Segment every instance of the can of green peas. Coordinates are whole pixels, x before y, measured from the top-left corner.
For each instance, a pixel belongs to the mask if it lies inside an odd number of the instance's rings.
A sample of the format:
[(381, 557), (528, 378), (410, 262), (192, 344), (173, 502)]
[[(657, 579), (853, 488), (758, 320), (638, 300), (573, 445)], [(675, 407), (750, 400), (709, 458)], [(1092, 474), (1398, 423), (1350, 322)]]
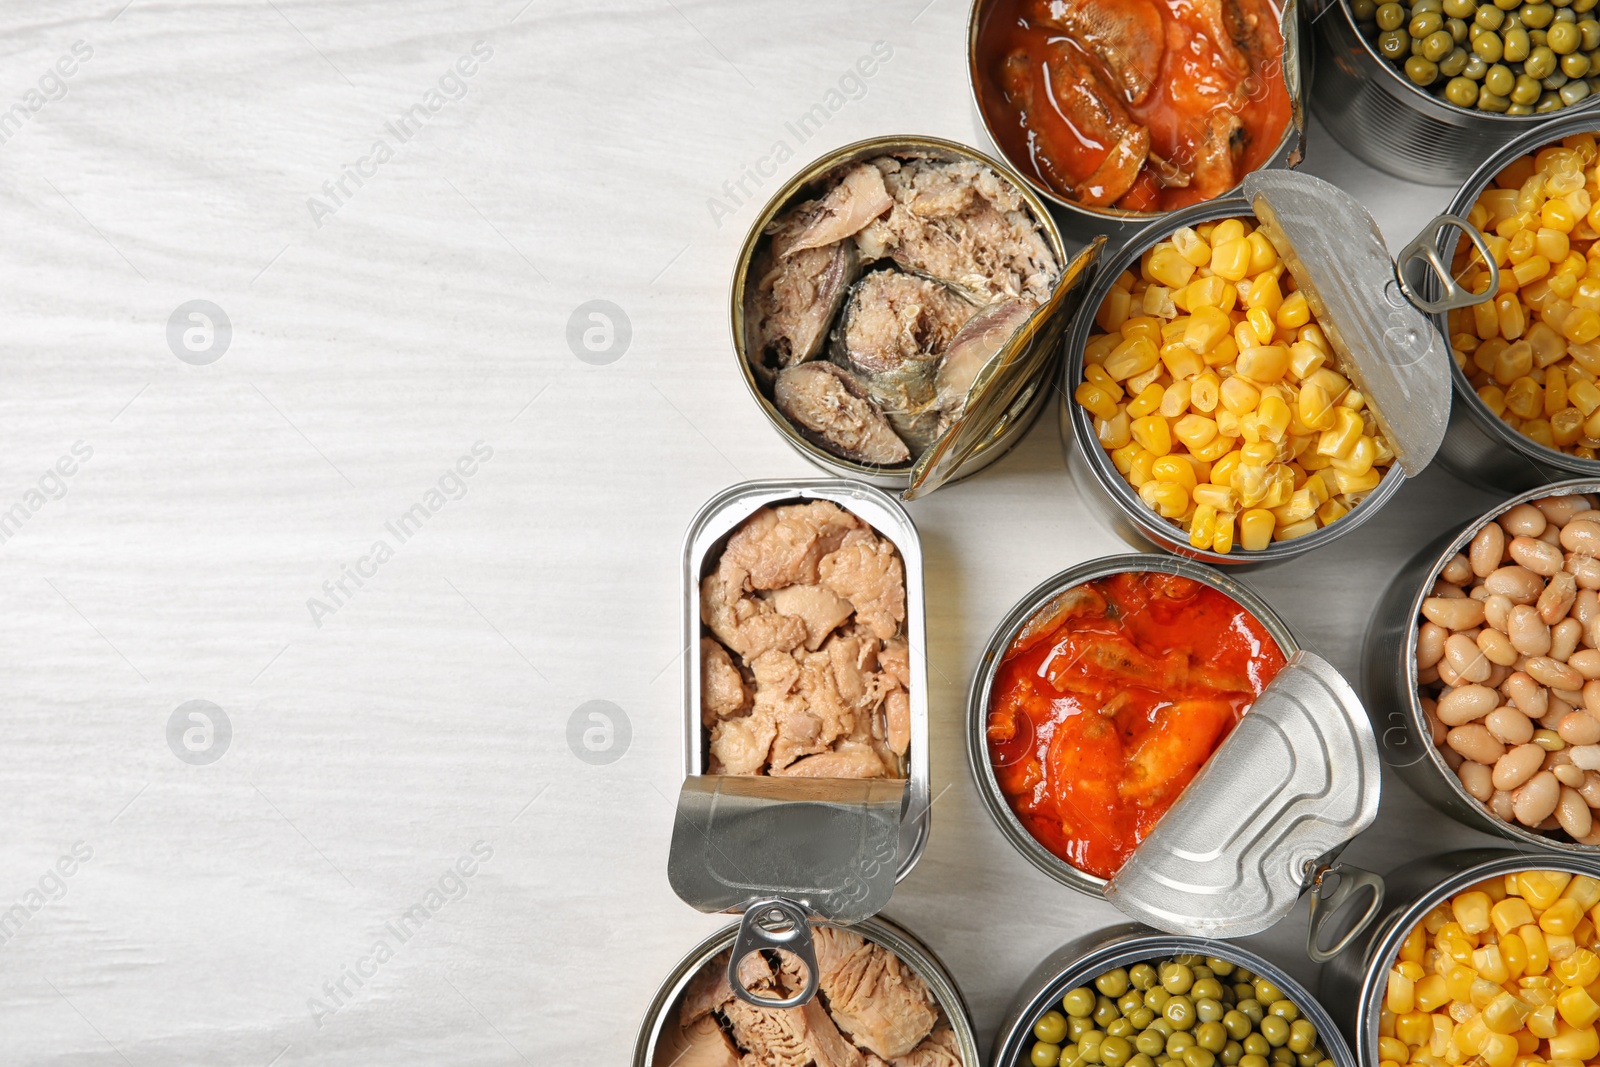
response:
[(1075, 1067), (1157, 1067), (1175, 1062), (1182, 1067), (1355, 1067), (1356, 1062), (1330, 1015), (1301, 984), (1277, 965), (1228, 941), (1155, 933), (1145, 926), (1129, 925), (1102, 931), (1064, 946), (1041, 963), (1023, 985), (996, 1037), (993, 1067)]

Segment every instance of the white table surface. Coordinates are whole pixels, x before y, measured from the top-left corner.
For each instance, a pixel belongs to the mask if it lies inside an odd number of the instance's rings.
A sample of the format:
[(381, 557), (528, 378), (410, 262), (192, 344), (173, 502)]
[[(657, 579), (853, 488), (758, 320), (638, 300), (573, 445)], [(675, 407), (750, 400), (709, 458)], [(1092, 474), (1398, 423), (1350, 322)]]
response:
[[(974, 142), (960, 0), (789, 5), (667, 0), (616, 6), (548, 3), (104, 0), (0, 6), (0, 103), (23, 102), (0, 149), (0, 512), (43, 481), (51, 493), (0, 546), (0, 747), (0, 909), (23, 909), (0, 933), (0, 1064), (622, 1064), (654, 986), (691, 944), (729, 920), (694, 913), (669, 890), (664, 869), (680, 765), (679, 538), (701, 501), (737, 479), (813, 474), (765, 423), (734, 369), (724, 309), (732, 257), (761, 200), (823, 150), (869, 135), (914, 131)], [(887, 912), (927, 941), (956, 975), (985, 1046), (1024, 973), (1061, 942), (1118, 919), (1110, 906), (1066, 891), (1024, 863), (983, 812), (963, 764), (962, 720), (967, 676), (990, 629), (1021, 594), (1057, 569), (1120, 549), (1068, 486), (1054, 417), (1043, 418), (1014, 452), (981, 476), (911, 505), (928, 560), (934, 810), (931, 846)], [(1404, 556), (1490, 499), (1430, 472), (1363, 529), (1312, 559), (1252, 578), (1311, 646), (1351, 671), (1369, 608)], [(1449, 196), (1366, 170), (1313, 129), (1309, 167), (1366, 200), (1396, 247)], [(1480, 841), (1388, 779), (1380, 821), (1347, 855), (1382, 871), (1417, 852)], [(581, 362), (566, 341), (569, 316), (590, 299), (612, 300), (631, 320), (632, 343), (608, 366)], [(568, 717), (589, 700), (614, 702), (632, 725), (627, 750), (608, 766), (582, 762), (567, 743)], [(454, 896), (339, 1004), (323, 991), (440, 882)], [(206, 366), (177, 359), (166, 334), (174, 310), (196, 298), (222, 307), (232, 343)], [(180, 761), (166, 736), (175, 708), (194, 699), (222, 707), (233, 735), (209, 766)], [(493, 456), (404, 544), (386, 530), (479, 441)], [(805, 144), (786, 127), (882, 41), (893, 53)], [(387, 128), (480, 43), (491, 52), (404, 141)], [(318, 620), (306, 603), (383, 538), (394, 554)], [(1255, 946), (1305, 978), (1304, 906)], [(780, 143), (791, 155), (736, 204), (722, 191)], [(93, 454), (60, 482), (46, 473), (79, 442)], [(334, 201), (321, 188), (357, 164), (370, 175)], [(459, 881), (449, 872), (475, 848), (493, 853)]]

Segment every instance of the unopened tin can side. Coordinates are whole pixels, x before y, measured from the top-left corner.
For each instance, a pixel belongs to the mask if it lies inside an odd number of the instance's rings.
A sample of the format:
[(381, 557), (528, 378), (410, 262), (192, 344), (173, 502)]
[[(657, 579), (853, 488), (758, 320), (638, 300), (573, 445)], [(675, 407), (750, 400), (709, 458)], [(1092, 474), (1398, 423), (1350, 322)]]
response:
[(894, 544), (904, 564), (906, 587), (906, 636), (913, 682), (908, 694), (911, 706), (912, 728), (907, 795), (901, 818), (897, 881), (904, 879), (920, 859), (929, 838), (931, 817), (927, 656), (924, 563), (918, 531), (902, 505), (882, 490), (851, 480), (756, 480), (733, 485), (710, 499), (695, 516), (686, 532), (683, 560), (684, 776), (704, 774), (706, 763), (701, 720), (700, 584), (733, 531), (761, 507), (826, 499), (857, 516)]

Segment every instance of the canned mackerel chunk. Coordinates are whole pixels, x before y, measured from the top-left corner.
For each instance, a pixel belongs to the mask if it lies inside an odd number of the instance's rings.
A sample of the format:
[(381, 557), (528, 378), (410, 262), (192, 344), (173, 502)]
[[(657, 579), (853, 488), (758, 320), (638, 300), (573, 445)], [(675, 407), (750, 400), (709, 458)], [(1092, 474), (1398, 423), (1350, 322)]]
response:
[[(840, 1067), (871, 1067), (889, 1062), (926, 1067), (980, 1067), (978, 1048), (967, 1007), (951, 976), (933, 953), (911, 934), (881, 917), (848, 928), (820, 923), (810, 933), (817, 947), (820, 995), (799, 1008), (775, 1008), (741, 999), (725, 977), (738, 932), (734, 926), (713, 935), (692, 950), (662, 983), (641, 1024), (632, 1062), (633, 1067), (790, 1067), (814, 1063)], [(748, 955), (740, 965), (745, 987), (776, 998), (803, 984), (794, 957), (777, 951)]]
[(996, 1040), (994, 1067), (1082, 1067), (1093, 1064), (1105, 1067), (1216, 1067), (1354, 1067), (1356, 1062), (1331, 1017), (1311, 994), (1278, 966), (1229, 942), (1160, 934), (1132, 924), (1094, 934), (1060, 948), (1035, 969), (1012, 1004)]
[[(1600, 938), (1596, 937), (1594, 907), (1600, 903), (1600, 863), (1587, 857), (1480, 848), (1417, 860), (1389, 874), (1389, 911), (1356, 946), (1321, 970), (1320, 992), (1328, 1003), (1341, 1006), (1339, 1022), (1362, 1067), (1379, 1067), (1382, 1062), (1450, 1062), (1452, 1058), (1491, 1067), (1509, 1067), (1516, 1063), (1593, 1063), (1600, 1054), (1600, 1006), (1592, 995), (1600, 972)], [(1439, 952), (1459, 952), (1461, 960), (1442, 974), (1425, 964)]]
[(1245, 199), (1214, 202), (1179, 213), (1138, 237), (1101, 268), (1069, 336), (1061, 409), (1063, 438), (1079, 445), (1068, 457), (1073, 479), (1115, 531), (1139, 549), (1153, 546), (1207, 562), (1239, 564), (1283, 559), (1315, 549), (1365, 521), (1433, 458), (1448, 421), (1450, 362), (1443, 342), (1420, 309), (1455, 308), (1489, 300), (1448, 282), (1442, 297), (1426, 299), (1407, 278), (1404, 267), (1419, 259), (1436, 273), (1444, 267), (1429, 244), (1439, 229), (1468, 224), (1442, 215), (1393, 263), (1366, 209), (1338, 188), (1304, 174), (1276, 171), (1251, 174), (1244, 182)]
[(1368, 630), (1362, 659), (1375, 707), (1393, 708), (1382, 734), (1383, 754), (1417, 792), (1440, 810), (1476, 828), (1539, 850), (1594, 857), (1600, 849), (1600, 685), (1600, 592), (1600, 511), (1596, 510), (1600, 481), (1578, 480), (1548, 485), (1513, 498), (1462, 529), (1445, 533), (1407, 562), (1381, 601)]
[[(1027, 595), (996, 629), (974, 680), (968, 707), (968, 760), (986, 807), (1012, 845), (1042, 871), (1073, 889), (1105, 897), (1132, 918), (1171, 932), (1227, 938), (1265, 930), (1293, 908), (1303, 888), (1315, 886), (1310, 952), (1317, 958), (1339, 949), (1320, 947), (1320, 896), (1338, 851), (1375, 818), (1381, 779), (1376, 741), (1355, 693), (1324, 660), (1302, 650), (1271, 608), (1236, 581), (1185, 559), (1144, 555), (1106, 558), (1061, 573)], [(1340, 870), (1339, 901), (1361, 888), (1381, 889), (1377, 878), (1347, 867)]]
[(785, 185), (759, 214), (738, 256), (730, 302), (734, 345), (750, 394), (791, 446), (826, 471), (917, 496), (990, 464), (1012, 446), (1038, 413), (1056, 365), (1060, 336), (1076, 307), (1080, 281), (1102, 241), (1071, 260), (1047, 207), (1009, 168), (969, 148), (931, 137), (895, 136), (862, 141), (823, 156)]
[[(854, 923), (879, 912), (927, 845), (930, 806), (923, 565), (917, 532), (902, 507), (879, 489), (847, 481), (766, 482), (738, 484), (709, 501), (689, 527), (684, 554), (684, 771), (668, 864), (669, 881), (683, 901), (705, 912), (744, 912), (737, 954), (783, 947), (818, 974), (806, 919)], [(794, 993), (792, 1007), (811, 999), (815, 982)], [(773, 933), (775, 914), (791, 932), (786, 938)], [(729, 965), (729, 980), (744, 998), (736, 967)]]
[(1258, 168), (1296, 165), (1300, 158), (1305, 79), (1298, 0), (1228, 0), (1199, 6), (1176, 0), (1143, 0), (1042, 2), (1038, 0), (974, 0), (968, 23), (968, 74), (976, 109), (991, 143), (1039, 193), (1060, 208), (1069, 236), (1086, 242), (1098, 233), (1126, 239), (1137, 227), (1167, 218), (1172, 211), (1236, 192), (1243, 177)]
[[(1596, 226), (1600, 187), (1596, 142), (1600, 121), (1593, 114), (1576, 114), (1551, 121), (1505, 145), (1468, 178), (1448, 210), (1471, 220), (1486, 233), (1490, 252), (1502, 275), (1493, 302), (1434, 316), (1439, 330), (1452, 340), (1455, 403), (1449, 432), (1440, 450), (1440, 461), (1465, 480), (1492, 489), (1521, 490), (1567, 476), (1600, 477), (1600, 388), (1600, 281), (1588, 273), (1600, 251)], [(1464, 287), (1485, 289), (1485, 256), (1441, 233), (1436, 253), (1453, 266)]]

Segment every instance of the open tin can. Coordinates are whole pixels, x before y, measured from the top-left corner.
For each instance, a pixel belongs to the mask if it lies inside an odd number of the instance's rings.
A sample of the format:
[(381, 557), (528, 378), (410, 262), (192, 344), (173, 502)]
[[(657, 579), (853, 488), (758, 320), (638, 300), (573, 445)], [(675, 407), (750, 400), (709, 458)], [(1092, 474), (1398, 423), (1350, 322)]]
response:
[(1129, 924), (1091, 934), (1067, 944), (1042, 961), (1028, 977), (1007, 1012), (995, 1042), (992, 1067), (1029, 1067), (1029, 1053), (1035, 1041), (1033, 1026), (1045, 1012), (1059, 1008), (1063, 997), (1073, 989), (1092, 985), (1098, 977), (1111, 970), (1179, 955), (1195, 955), (1225, 960), (1271, 981), (1316, 1028), (1319, 1040), (1335, 1067), (1355, 1067), (1356, 1062), (1330, 1014), (1302, 985), (1281, 968), (1262, 957), (1229, 942), (1197, 937), (1157, 933), (1144, 926)]
[[(1269, 928), (1292, 910), (1303, 890), (1313, 889), (1308, 955), (1320, 960), (1340, 951), (1350, 935), (1324, 948), (1324, 921), (1365, 889), (1373, 896), (1365, 917), (1375, 916), (1383, 885), (1377, 876), (1337, 862), (1337, 853), (1377, 817), (1382, 765), (1371, 726), (1353, 689), (1326, 661), (1302, 649), (1279, 616), (1250, 589), (1224, 574), (1182, 558), (1148, 555), (1106, 557), (1066, 570), (1034, 589), (1003, 619), (986, 646), (969, 694), (967, 725), (968, 762), (986, 808), (1009, 842), (1037, 868), (1072, 890), (1104, 897), (1132, 919), (1171, 933), (1210, 937), (1246, 936)], [(1030, 621), (1053, 609), (1063, 595), (1085, 583), (1129, 572), (1180, 575), (1218, 591), (1252, 615), (1288, 660), (1111, 879), (1102, 878), (1075, 867), (1045, 847), (1025, 827), (1009, 803), (996, 775), (988, 738), (988, 725), (997, 673), (1008, 650)]]
[(1436, 744), (1427, 713), (1421, 704), (1418, 679), (1418, 627), (1423, 601), (1431, 595), (1438, 575), (1455, 555), (1465, 551), (1479, 531), (1518, 504), (1549, 496), (1600, 492), (1600, 480), (1579, 479), (1543, 486), (1509, 499), (1461, 529), (1444, 532), (1407, 561), (1388, 584), (1367, 628), (1362, 655), (1365, 690), (1384, 761), (1396, 770), (1409, 786), (1438, 810), (1471, 827), (1544, 853), (1600, 857), (1600, 848), (1558, 840), (1501, 819), (1469, 793)]
[[(1374, 219), (1355, 199), (1331, 184), (1300, 172), (1272, 171), (1251, 174), (1243, 182), (1244, 197), (1210, 202), (1173, 214), (1139, 234), (1101, 265), (1070, 331), (1059, 399), (1060, 429), (1073, 482), (1112, 531), (1137, 549), (1158, 549), (1213, 564), (1238, 565), (1279, 561), (1312, 551), (1361, 525), (1397, 493), (1405, 477), (1419, 475), (1437, 452), (1448, 425), (1451, 361), (1448, 347), (1427, 317), (1429, 313), (1479, 303), (1491, 297), (1466, 293), (1450, 279), (1432, 246), (1439, 231), (1464, 232), (1481, 246), (1483, 238), (1462, 219), (1441, 214), (1392, 262)], [(1363, 393), (1397, 457), (1379, 483), (1348, 514), (1307, 534), (1251, 551), (1237, 545), (1227, 553), (1192, 546), (1186, 531), (1148, 506), (1099, 442), (1094, 415), (1073, 397), (1084, 377), (1085, 349), (1096, 331), (1096, 312), (1125, 270), (1138, 271), (1144, 253), (1182, 228), (1233, 217), (1255, 218), (1281, 255), (1338, 358), (1338, 369)], [(1414, 277), (1416, 265), (1427, 269), (1429, 278), (1444, 273), (1442, 296), (1425, 295)]]
[[(1097, 259), (1103, 238), (1072, 257), (1047, 206), (1011, 168), (964, 145), (928, 136), (892, 135), (857, 142), (828, 153), (799, 172), (777, 192), (757, 216), (738, 254), (732, 283), (730, 309), (733, 344), (739, 368), (752, 397), (777, 432), (802, 456), (831, 474), (898, 491), (908, 500), (978, 471), (1001, 457), (1016, 443), (1041, 410), (1058, 364), (1061, 337), (1078, 307), (1088, 270)], [(1060, 273), (1047, 298), (1018, 324), (1009, 316), (997, 317), (999, 335), (985, 331), (985, 343), (997, 347), (973, 379), (962, 411), (917, 457), (895, 465), (878, 465), (845, 458), (822, 446), (781, 412), (774, 401), (774, 382), (757, 373), (752, 350), (750, 300), (759, 289), (755, 269), (770, 241), (773, 224), (790, 208), (816, 196), (857, 164), (883, 156), (951, 162), (971, 162), (990, 169), (1017, 192), (1055, 260)], [(979, 308), (971, 321), (976, 322), (990, 308)], [(829, 321), (836, 321), (842, 312), (836, 308)]]
[(1361, 1067), (1378, 1067), (1381, 1060), (1378, 1050), (1379, 1024), (1389, 972), (1408, 933), (1435, 908), (1457, 894), (1491, 878), (1533, 870), (1553, 870), (1600, 879), (1600, 862), (1584, 857), (1523, 852), (1501, 849), (1476, 849), (1429, 857), (1405, 865), (1387, 876), (1390, 904), (1387, 912), (1348, 952), (1322, 969), (1318, 990), (1329, 1003), (1340, 1005), (1339, 1022)]
[[(979, 1067), (979, 1050), (968, 1008), (950, 973), (930, 949), (911, 934), (884, 917), (866, 919), (849, 927), (850, 931), (890, 951), (925, 983), (951, 1026), (964, 1067)], [(719, 954), (734, 947), (740, 928), (731, 926), (709, 936), (686, 955), (665, 978), (646, 1011), (634, 1047), (631, 1067), (672, 1067), (672, 1060), (658, 1060), (657, 1051), (667, 1027), (674, 1024), (687, 987), (693, 978)]]
[[(1450, 361), (1454, 398), (1448, 433), (1439, 451), (1439, 459), (1450, 471), (1467, 482), (1490, 489), (1517, 491), (1566, 477), (1600, 478), (1600, 460), (1588, 460), (1540, 444), (1508, 425), (1484, 404), (1460, 367)], [(1572, 135), (1600, 132), (1600, 117), (1587, 105), (1579, 112), (1545, 120), (1502, 146), (1469, 175), (1446, 211), (1463, 218), (1473, 209), (1478, 197), (1510, 163)], [(1435, 250), (1444, 264), (1452, 263), (1456, 250), (1455, 234), (1439, 233)], [(1446, 339), (1451, 335), (1447, 313), (1435, 313), (1436, 328)], [(1497, 282), (1489, 287), (1491, 292), (1498, 290)], [(1600, 93), (1592, 98), (1600, 106)]]
[[(1322, 123), (1347, 150), (1370, 165), (1399, 177), (1434, 185), (1452, 185), (1464, 179), (1487, 156), (1498, 153), (1509, 142), (1522, 139), (1563, 120), (1547, 114), (1509, 115), (1458, 107), (1415, 85), (1390, 62), (1383, 59), (1359, 28), (1347, 0), (1323, 0), (1312, 13), (1321, 43), (1312, 97), (1312, 108)], [(1570, 110), (1592, 112), (1594, 97)]]
[[(1176, 212), (1142, 211), (1084, 205), (1060, 193), (1040, 178), (1031, 161), (1006, 151), (1001, 131), (1005, 120), (995, 112), (1002, 92), (994, 72), (986, 68), (980, 47), (990, 20), (1004, 16), (996, 12), (997, 0), (973, 0), (967, 23), (967, 58), (969, 87), (979, 123), (986, 137), (986, 148), (1012, 165), (1034, 191), (1055, 206), (1068, 239), (1087, 244), (1100, 235), (1108, 236), (1114, 244), (1128, 239), (1144, 227), (1171, 219)], [(1257, 170), (1296, 167), (1303, 157), (1306, 96), (1310, 81), (1313, 52), (1305, 38), (1301, 0), (1286, 0), (1281, 6), (1280, 25), (1284, 51), (1278, 69), (1290, 101), (1290, 119), (1273, 153)], [(1237, 186), (1221, 195), (1227, 198), (1237, 193)]]
[[(854, 924), (882, 910), (898, 881), (914, 867), (928, 841), (930, 804), (923, 563), (917, 531), (902, 507), (879, 489), (849, 481), (760, 481), (738, 484), (710, 499), (688, 527), (683, 558), (684, 620), (684, 771), (668, 864), (669, 881), (682, 900), (701, 911), (744, 913), (736, 952), (729, 965), (729, 980), (742, 999), (751, 999), (735, 976), (739, 959), (760, 948), (782, 948), (797, 954), (809, 969), (810, 984), (792, 1003), (802, 1004), (814, 994), (817, 971), (807, 920)], [(710, 773), (706, 731), (702, 723), (701, 582), (715, 567), (731, 535), (759, 509), (824, 500), (854, 515), (897, 549), (905, 575), (905, 638), (908, 656), (909, 739), (902, 778), (841, 779)]]

